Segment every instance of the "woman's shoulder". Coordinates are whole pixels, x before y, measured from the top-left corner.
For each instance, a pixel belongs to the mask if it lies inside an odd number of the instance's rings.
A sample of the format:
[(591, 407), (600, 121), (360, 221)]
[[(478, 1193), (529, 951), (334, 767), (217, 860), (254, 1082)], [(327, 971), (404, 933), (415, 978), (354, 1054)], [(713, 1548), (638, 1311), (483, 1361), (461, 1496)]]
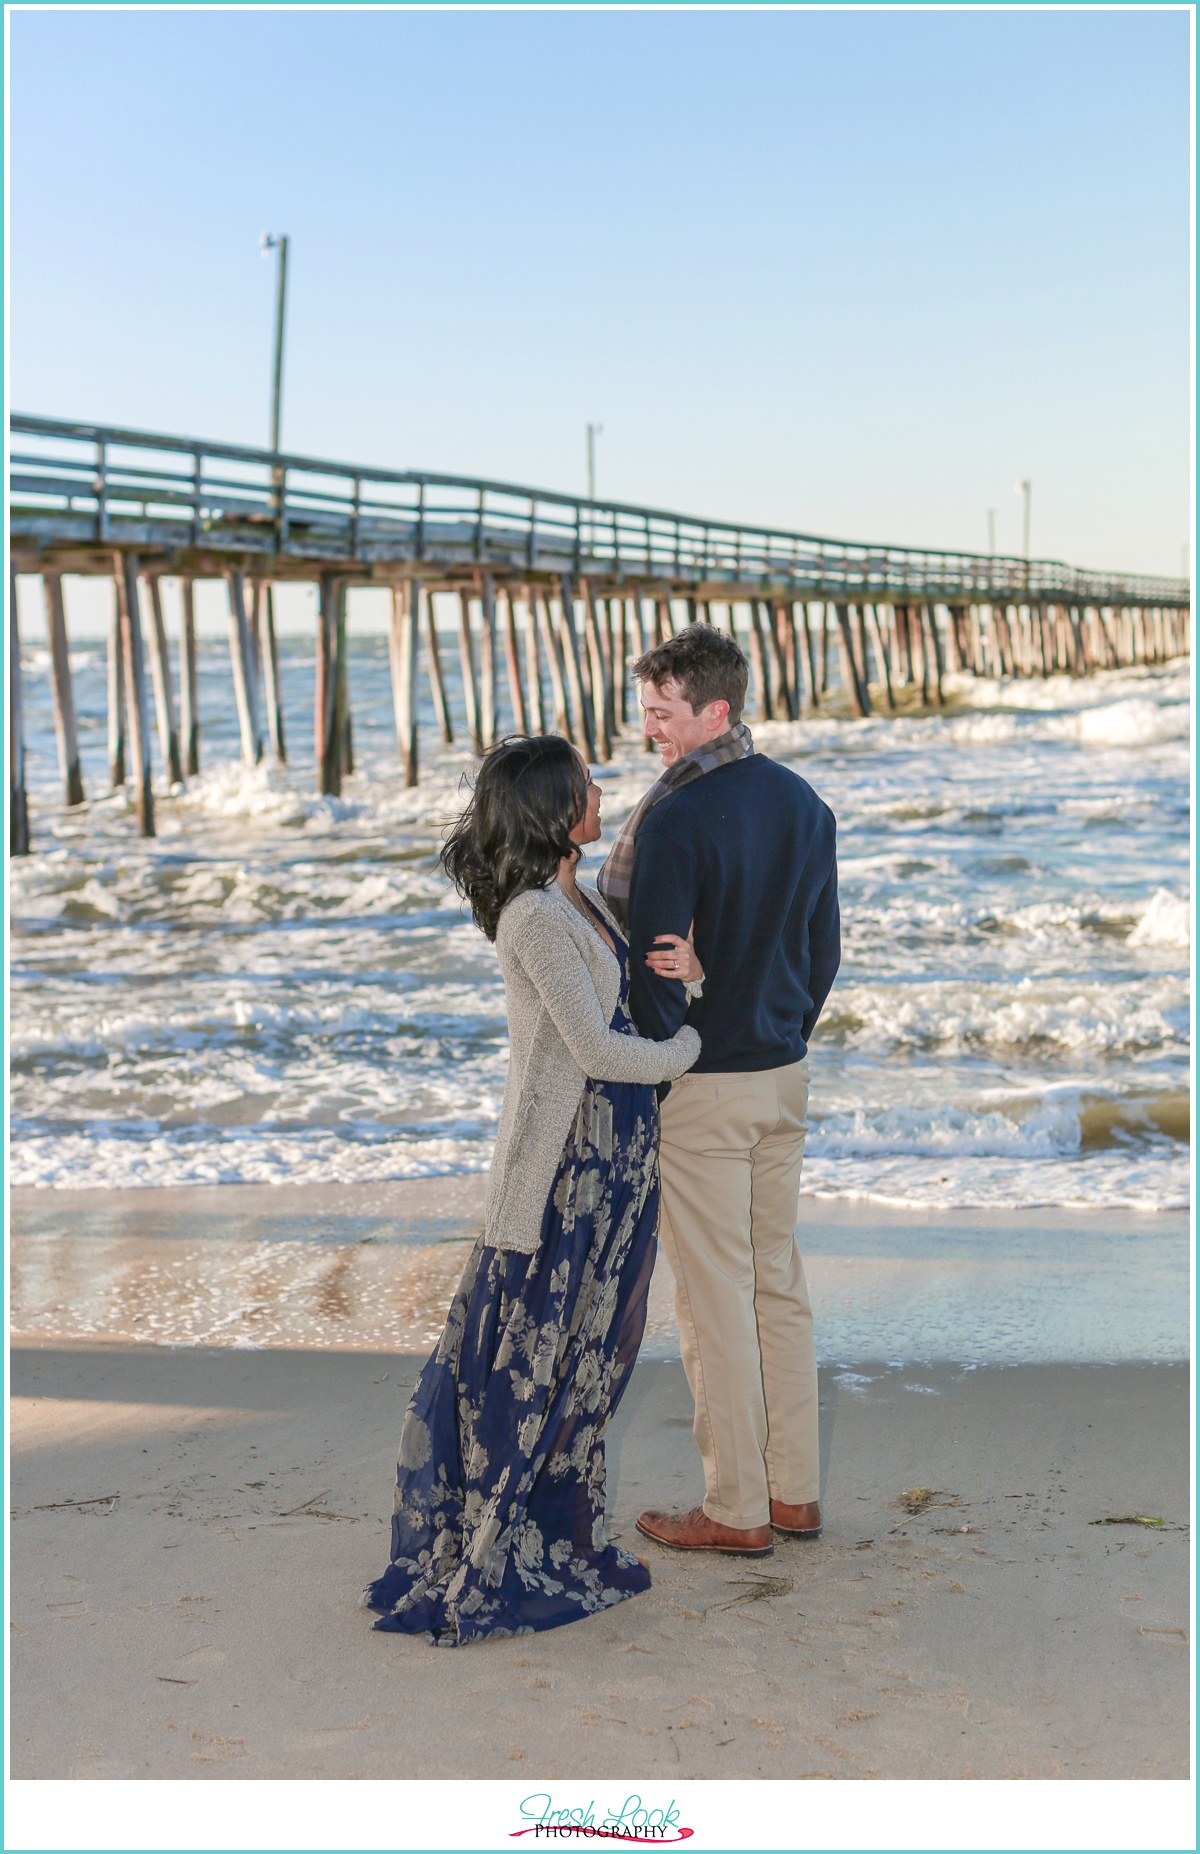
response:
[(508, 900), (499, 914), (496, 938), (497, 945), (541, 923), (547, 923), (555, 916), (560, 916), (563, 899), (556, 891), (556, 884), (544, 889), (533, 889), (522, 891)]

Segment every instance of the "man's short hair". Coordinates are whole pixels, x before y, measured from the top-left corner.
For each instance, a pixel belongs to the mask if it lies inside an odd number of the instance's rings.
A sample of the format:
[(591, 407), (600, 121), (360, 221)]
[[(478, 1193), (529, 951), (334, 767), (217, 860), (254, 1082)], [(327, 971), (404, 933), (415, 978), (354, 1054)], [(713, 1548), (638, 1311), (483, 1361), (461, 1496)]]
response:
[(715, 700), (728, 701), (730, 725), (740, 720), (744, 705), (748, 681), (748, 662), (734, 638), (698, 621), (641, 656), (633, 665), (634, 678), (661, 688), (673, 682), (696, 713)]

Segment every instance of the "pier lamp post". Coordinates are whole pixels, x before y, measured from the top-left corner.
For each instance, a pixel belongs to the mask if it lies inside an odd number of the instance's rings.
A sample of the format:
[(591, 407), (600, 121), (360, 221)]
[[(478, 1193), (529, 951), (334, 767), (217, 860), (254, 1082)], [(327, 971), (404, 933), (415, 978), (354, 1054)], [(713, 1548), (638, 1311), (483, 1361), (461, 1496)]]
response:
[(587, 441), (587, 493), (589, 501), (595, 501), (595, 438), (603, 432), (603, 425), (589, 422), (586, 427)]
[(994, 558), (996, 549), (995, 544), (995, 524), (996, 510), (990, 507), (987, 511), (988, 539), (988, 552)]
[(1023, 557), (1028, 565), (1030, 558), (1030, 541), (1031, 495), (1032, 484), (1030, 479), (1023, 479), (1014, 486), (1016, 493), (1023, 496)]
[(289, 240), (287, 235), (275, 235), (264, 231), (260, 238), (260, 250), (264, 259), (271, 250), (279, 250), (277, 281), (271, 424), (271, 450), (278, 453), (280, 445), (281, 404), (288, 248)]

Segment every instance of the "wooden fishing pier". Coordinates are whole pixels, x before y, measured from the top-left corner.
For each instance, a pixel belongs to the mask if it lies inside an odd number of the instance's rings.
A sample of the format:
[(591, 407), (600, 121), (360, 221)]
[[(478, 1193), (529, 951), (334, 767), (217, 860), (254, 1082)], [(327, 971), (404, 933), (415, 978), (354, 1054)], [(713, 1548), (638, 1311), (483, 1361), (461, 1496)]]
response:
[[(141, 834), (154, 836), (150, 711), (168, 786), (198, 773), (200, 752), (194, 590), (196, 580), (221, 580), (228, 592), (232, 684), (245, 762), (287, 757), (272, 588), (284, 582), (314, 581), (319, 589), (314, 714), (318, 789), (335, 796), (354, 764), (346, 649), (346, 594), (352, 586), (384, 587), (392, 594), (390, 653), (398, 752), (408, 785), (419, 780), (418, 697), (422, 662), (442, 738), (455, 738), (432, 596), (455, 594), (466, 735), (480, 753), (497, 738), (500, 673), (518, 731), (559, 731), (601, 761), (631, 716), (630, 661), (682, 625), (700, 618), (729, 628), (748, 651), (756, 715), (796, 720), (828, 700), (834, 653), (841, 686), (859, 716), (913, 702), (941, 705), (945, 672), (1028, 678), (1164, 661), (1190, 649), (1190, 591), (1186, 580), (1089, 572), (1051, 561), (844, 542), (477, 479), (380, 469), (125, 429), (14, 415), (10, 421), (10, 846), (15, 855), (29, 850), (15, 575), (39, 574), (43, 582), (59, 751), (66, 804), (84, 802), (69, 659), (63, 575), (108, 576), (116, 589), (108, 655), (109, 776), (113, 787), (132, 783)], [(182, 583), (177, 698), (159, 582), (167, 576)]]

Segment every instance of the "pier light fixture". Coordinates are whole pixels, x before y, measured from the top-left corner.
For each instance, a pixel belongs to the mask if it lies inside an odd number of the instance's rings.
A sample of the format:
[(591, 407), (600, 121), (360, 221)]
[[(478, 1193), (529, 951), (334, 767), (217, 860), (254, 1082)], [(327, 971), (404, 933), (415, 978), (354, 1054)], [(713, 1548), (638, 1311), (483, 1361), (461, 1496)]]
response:
[(586, 426), (587, 482), (587, 495), (589, 501), (595, 501), (595, 438), (602, 433), (604, 428), (602, 424), (589, 422)]
[(280, 445), (281, 406), (288, 247), (288, 235), (276, 235), (264, 230), (260, 238), (260, 252), (265, 259), (274, 249), (280, 253), (277, 280), (274, 353), (272, 384), (271, 433), (271, 450), (278, 453)]
[(1023, 496), (1023, 557), (1028, 564), (1030, 558), (1031, 487), (1031, 479), (1022, 479), (1014, 487), (1014, 492)]

